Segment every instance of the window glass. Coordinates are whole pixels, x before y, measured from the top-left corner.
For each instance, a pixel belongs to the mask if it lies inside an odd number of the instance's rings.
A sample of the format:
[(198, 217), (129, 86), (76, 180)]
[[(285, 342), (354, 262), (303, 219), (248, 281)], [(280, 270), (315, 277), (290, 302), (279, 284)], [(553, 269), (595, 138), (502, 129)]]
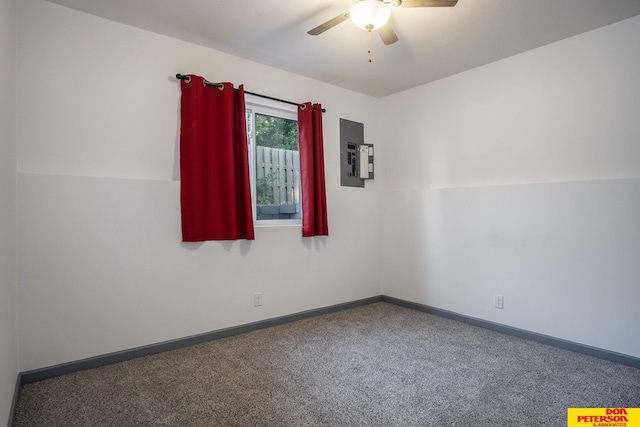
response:
[(268, 225), (301, 224), (300, 162), (298, 139), (297, 113), (257, 104), (247, 104), (247, 127), (249, 139), (249, 147), (252, 182), (252, 198), (254, 206), (254, 217), (257, 225)]

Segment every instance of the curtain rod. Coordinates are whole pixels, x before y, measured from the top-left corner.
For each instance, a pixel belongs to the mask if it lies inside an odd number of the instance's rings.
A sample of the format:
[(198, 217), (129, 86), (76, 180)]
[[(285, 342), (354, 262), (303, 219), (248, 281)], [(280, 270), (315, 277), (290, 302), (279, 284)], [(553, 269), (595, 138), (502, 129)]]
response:
[[(305, 105), (302, 104), (273, 97), (256, 93), (245, 91), (245, 94), (247, 94), (263, 98), (288, 104), (298, 106)], [(213, 83), (206, 80), (205, 79), (204, 83), (209, 86), (213, 86), (219, 88), (219, 89), (223, 87), (221, 83)], [(190, 80), (190, 76), (179, 74), (179, 73), (174, 76), (178, 79), (187, 81)], [(322, 111), (323, 113), (327, 111), (323, 107)]]

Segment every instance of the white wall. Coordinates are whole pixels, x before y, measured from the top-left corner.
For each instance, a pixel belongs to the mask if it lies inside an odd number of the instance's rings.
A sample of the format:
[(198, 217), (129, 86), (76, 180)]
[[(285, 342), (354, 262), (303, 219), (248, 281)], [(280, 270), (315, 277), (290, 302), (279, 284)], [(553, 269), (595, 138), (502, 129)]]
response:
[[(376, 143), (378, 105), (375, 99), (226, 54), (98, 18), (39, 0), (25, 0), (18, 3), (18, 92), (17, 115), (18, 147), (18, 298), (20, 370), (24, 371), (324, 306), (381, 294), (381, 283), (377, 269), (362, 269), (363, 265), (379, 265), (380, 236), (372, 232), (379, 224), (378, 200), (374, 183), (364, 190), (339, 187), (339, 118), (344, 118), (365, 123), (369, 138)], [(244, 83), (247, 90), (292, 100), (320, 102), (328, 109), (324, 116), (325, 147), (330, 237), (302, 240), (300, 227), (257, 228), (255, 242), (181, 244), (177, 158), (179, 89), (175, 73), (197, 73), (212, 80)], [(264, 292), (263, 307), (253, 308), (253, 292)]]
[(16, 4), (15, 0), (0, 0), (0, 425), (8, 421), (18, 370), (15, 321), (16, 316), (15, 307), (16, 255), (16, 227), (15, 223), (16, 195), (16, 168), (15, 105), (15, 12)]
[[(384, 142), (377, 158), (384, 157), (386, 177), (382, 197), (384, 229), (383, 246), (384, 293), (435, 307), (629, 355), (640, 357), (640, 190), (640, 16), (383, 99), (380, 113), (395, 125), (384, 130)], [(493, 294), (505, 295), (504, 310), (493, 308)]]

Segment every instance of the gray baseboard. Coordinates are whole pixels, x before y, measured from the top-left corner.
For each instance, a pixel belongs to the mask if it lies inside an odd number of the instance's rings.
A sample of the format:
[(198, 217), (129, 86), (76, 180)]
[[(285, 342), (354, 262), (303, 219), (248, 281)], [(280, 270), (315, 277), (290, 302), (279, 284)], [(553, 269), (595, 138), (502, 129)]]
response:
[(437, 308), (388, 296), (381, 296), (383, 301), (458, 321), (476, 326), (544, 344), (563, 349), (630, 366), (640, 369), (640, 358), (635, 357), (590, 346), (569, 341), (529, 331), (516, 328), (493, 322), (476, 318)]
[(14, 393), (11, 407), (8, 420), (8, 427), (12, 427), (15, 416), (16, 408), (22, 382), (22, 374), (18, 373), (14, 390)]
[(160, 353), (214, 340), (283, 324), (307, 318), (382, 301), (382, 296), (367, 298), (292, 314), (256, 322), (177, 339), (107, 354), (103, 355), (34, 370), (21, 373), (21, 385), (27, 384), (63, 375), (116, 363), (136, 358)]

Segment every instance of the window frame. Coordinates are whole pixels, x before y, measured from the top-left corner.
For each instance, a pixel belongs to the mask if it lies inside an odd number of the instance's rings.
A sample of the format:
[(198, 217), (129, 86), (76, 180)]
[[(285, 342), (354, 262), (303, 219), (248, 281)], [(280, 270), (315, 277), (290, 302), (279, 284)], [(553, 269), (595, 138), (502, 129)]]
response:
[(246, 113), (251, 115), (251, 127), (247, 126), (247, 138), (249, 161), (252, 210), (254, 227), (265, 227), (302, 226), (302, 187), (300, 184), (300, 218), (290, 219), (265, 219), (259, 220), (257, 216), (257, 182), (256, 161), (255, 114), (260, 114), (294, 121), (298, 123), (298, 115), (297, 106), (273, 100), (246, 94), (245, 97), (245, 107)]

